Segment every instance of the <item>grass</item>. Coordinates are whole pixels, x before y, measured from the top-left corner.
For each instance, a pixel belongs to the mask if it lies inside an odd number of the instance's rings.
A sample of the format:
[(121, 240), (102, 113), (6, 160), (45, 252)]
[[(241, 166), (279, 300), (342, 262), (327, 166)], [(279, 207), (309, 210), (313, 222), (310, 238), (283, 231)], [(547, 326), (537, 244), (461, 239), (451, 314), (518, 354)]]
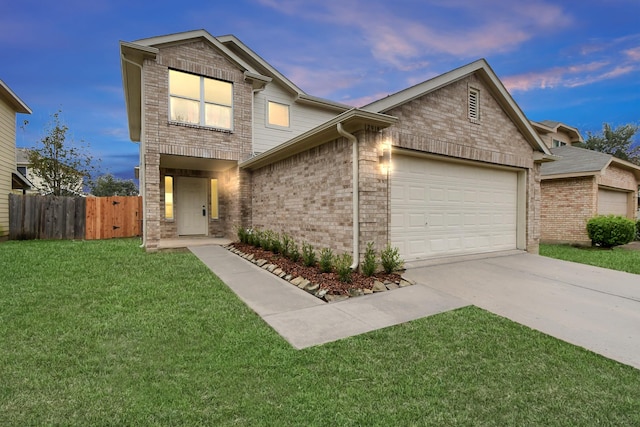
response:
[(637, 274), (640, 274), (640, 251), (631, 250), (619, 247), (608, 249), (585, 247), (580, 248), (567, 245), (556, 245), (540, 244), (540, 255), (558, 259), (580, 263), (616, 270)]
[(211, 425), (222, 426), (501, 425), (640, 425), (640, 371), (607, 359), (473, 307), (466, 308), (301, 351), (294, 350), (247, 307), (189, 252), (146, 254), (139, 249), (135, 240), (80, 242), (33, 241), (0, 243), (0, 425)]

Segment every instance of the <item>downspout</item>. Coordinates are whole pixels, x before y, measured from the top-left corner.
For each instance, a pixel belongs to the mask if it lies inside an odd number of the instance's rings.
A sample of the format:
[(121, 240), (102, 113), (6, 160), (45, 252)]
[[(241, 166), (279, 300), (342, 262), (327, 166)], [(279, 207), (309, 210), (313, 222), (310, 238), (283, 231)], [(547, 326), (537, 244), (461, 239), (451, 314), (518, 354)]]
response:
[(359, 263), (359, 184), (359, 171), (358, 140), (354, 135), (347, 132), (343, 129), (342, 123), (337, 123), (337, 130), (340, 135), (348, 139), (352, 144), (352, 178), (353, 222), (353, 262), (350, 268), (355, 271), (358, 267)]
[(140, 183), (140, 194), (142, 197), (142, 219), (143, 223), (142, 232), (142, 241), (140, 247), (143, 248), (146, 246), (147, 228), (146, 209), (147, 205), (146, 190), (146, 171), (144, 151), (145, 114), (143, 110), (144, 96), (144, 77), (142, 65), (136, 63), (128, 59), (121, 52), (121, 58), (122, 60), (139, 68), (141, 77), (141, 129), (139, 153), (140, 169), (139, 179)]

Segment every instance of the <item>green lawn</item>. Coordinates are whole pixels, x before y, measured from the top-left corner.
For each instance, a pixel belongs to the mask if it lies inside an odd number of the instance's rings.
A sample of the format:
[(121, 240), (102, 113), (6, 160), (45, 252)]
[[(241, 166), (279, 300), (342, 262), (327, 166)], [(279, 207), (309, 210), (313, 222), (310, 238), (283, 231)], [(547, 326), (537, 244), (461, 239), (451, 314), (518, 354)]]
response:
[(636, 274), (640, 274), (640, 251), (631, 250), (618, 247), (611, 249), (606, 249), (586, 247), (580, 248), (567, 245), (540, 245), (540, 255), (563, 260), (592, 265), (600, 267), (632, 273)]
[(570, 345), (473, 307), (454, 311), (299, 352), (288, 345), (191, 254), (184, 252), (145, 254), (134, 239), (97, 242), (7, 242), (0, 245), (0, 425), (149, 425), (274, 426), (545, 425), (640, 425), (640, 371)]

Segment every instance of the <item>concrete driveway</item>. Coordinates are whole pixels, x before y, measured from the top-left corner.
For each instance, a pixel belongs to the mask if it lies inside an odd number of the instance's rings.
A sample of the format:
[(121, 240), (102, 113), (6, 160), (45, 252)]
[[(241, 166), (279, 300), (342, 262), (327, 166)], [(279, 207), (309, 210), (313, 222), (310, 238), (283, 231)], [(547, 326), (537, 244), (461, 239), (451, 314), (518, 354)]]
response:
[(471, 260), (457, 261), (429, 266), (408, 268), (405, 275), (420, 284), (455, 297), (504, 317), (563, 340), (640, 369), (640, 276), (606, 269), (552, 259), (524, 253)]

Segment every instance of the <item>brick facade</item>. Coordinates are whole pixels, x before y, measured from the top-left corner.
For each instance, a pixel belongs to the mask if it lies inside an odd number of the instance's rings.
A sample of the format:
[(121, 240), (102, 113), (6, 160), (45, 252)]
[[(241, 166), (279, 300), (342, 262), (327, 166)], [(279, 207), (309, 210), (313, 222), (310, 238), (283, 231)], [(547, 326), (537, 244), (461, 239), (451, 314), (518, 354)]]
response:
[[(239, 199), (246, 191), (239, 191), (241, 175), (237, 166), (223, 172), (200, 170), (176, 169), (168, 170), (160, 167), (163, 156), (181, 156), (185, 158), (197, 158), (230, 160), (238, 162), (247, 159), (251, 154), (252, 123), (251, 119), (252, 93), (251, 83), (245, 81), (243, 72), (203, 39), (160, 48), (156, 60), (146, 60), (143, 67), (144, 89), (143, 111), (144, 117), (143, 140), (142, 144), (144, 165), (146, 244), (148, 250), (156, 250), (160, 238), (177, 237), (176, 221), (164, 219), (164, 175), (210, 178), (219, 178), (219, 202), (220, 219), (209, 221), (209, 233), (213, 236), (232, 236), (236, 226), (248, 222), (248, 212)], [(174, 69), (216, 79), (233, 82), (233, 131), (223, 131), (197, 126), (169, 122), (168, 69)], [(180, 194), (175, 194), (177, 204)]]
[(591, 243), (586, 231), (586, 224), (589, 218), (595, 215), (597, 210), (597, 186), (594, 176), (574, 178), (543, 180), (541, 187), (542, 198), (541, 203), (541, 221), (542, 227), (541, 240), (546, 243), (569, 243), (587, 245)]
[(598, 214), (598, 190), (600, 186), (628, 192), (628, 217), (634, 218), (637, 210), (637, 193), (638, 183), (632, 172), (610, 164), (599, 175), (573, 178), (546, 179), (542, 181), (541, 223), (542, 227), (541, 240), (546, 243), (566, 243), (582, 245), (591, 245), (586, 229), (587, 221)]

